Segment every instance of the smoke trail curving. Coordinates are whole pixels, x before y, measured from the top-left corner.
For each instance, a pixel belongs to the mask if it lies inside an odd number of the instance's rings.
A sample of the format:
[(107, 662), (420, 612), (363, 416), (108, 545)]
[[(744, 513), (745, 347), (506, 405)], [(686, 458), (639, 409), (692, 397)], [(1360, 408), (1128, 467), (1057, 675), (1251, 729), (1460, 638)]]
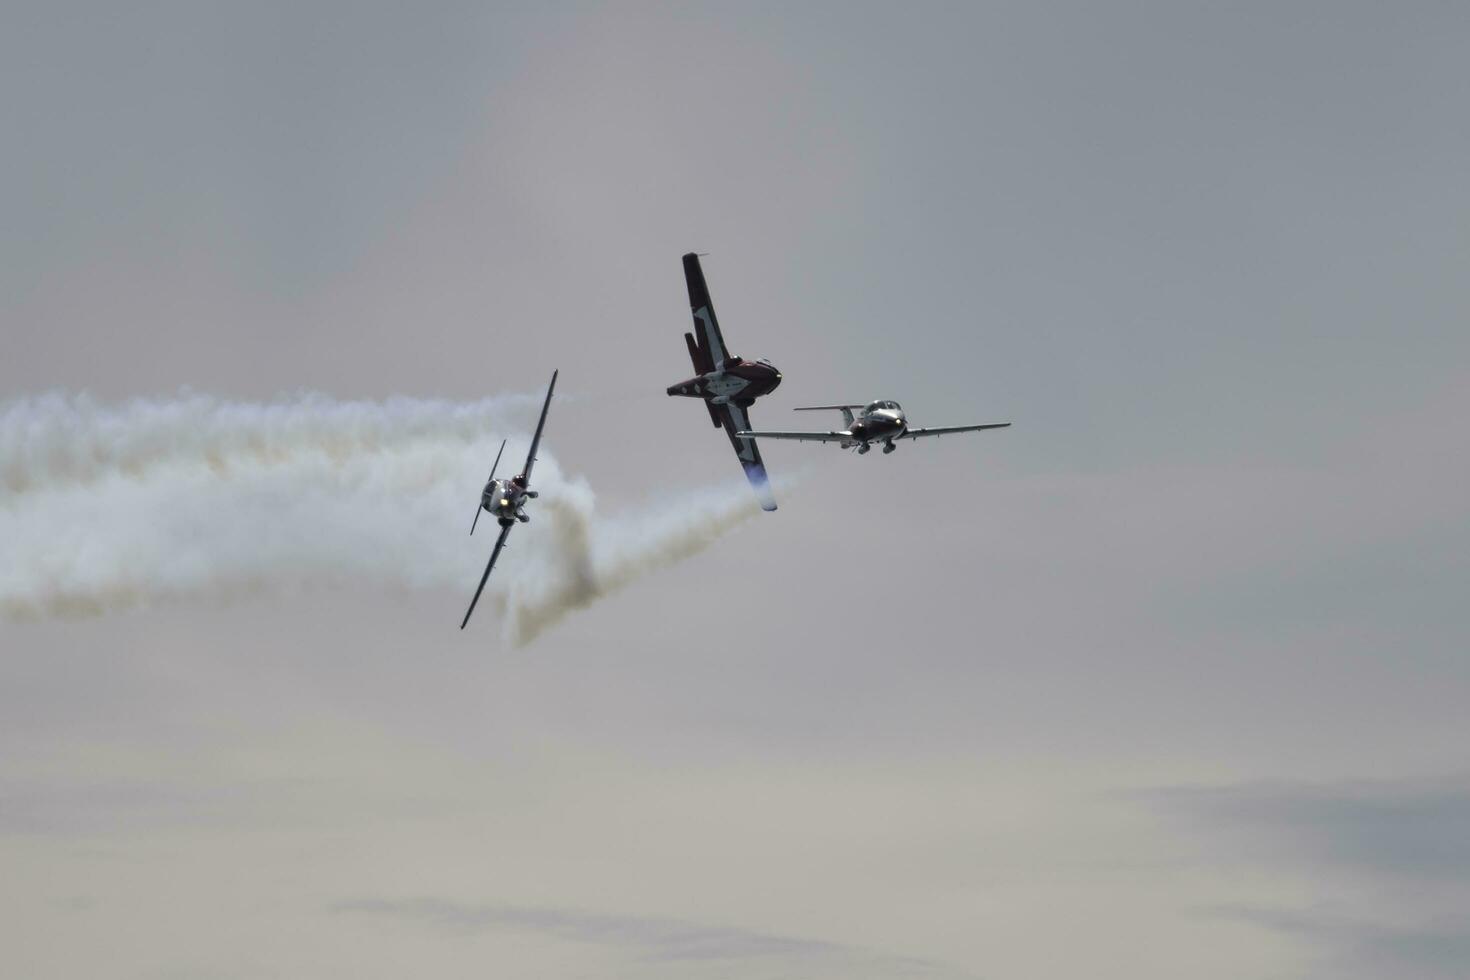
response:
[(590, 495), (569, 494), (545, 501), (552, 519), (554, 542), (548, 553), (555, 566), (549, 574), (519, 578), (497, 599), (506, 623), (508, 638), (517, 646), (527, 644), (571, 612), (604, 598), (653, 570), (681, 561), (702, 551), (739, 524), (762, 512), (746, 486), (736, 485), (729, 488), (692, 493), (636, 517), (601, 523), (595, 522)]
[[(488, 557), (488, 539), (466, 537), (467, 523), (497, 439), (508, 433), (507, 417), (540, 402), (537, 395), (465, 403), (403, 399), (380, 402), (338, 402), (316, 394), (260, 405), (187, 395), (172, 401), (135, 402), (111, 409), (80, 398), (50, 396), (0, 405), (0, 615), (13, 619), (87, 616), (168, 601), (228, 601), (240, 596), (363, 583), (383, 588), (469, 591)], [(532, 524), (513, 532), (514, 559), (498, 569), (487, 593), (501, 610), (506, 637), (516, 644), (528, 643), (573, 610), (585, 607), (655, 569), (689, 558), (759, 510), (743, 486), (666, 498), (636, 517), (601, 518), (587, 482), (566, 478), (544, 447), (535, 474), (540, 497)], [(529, 437), (512, 434), (505, 459), (523, 459)]]

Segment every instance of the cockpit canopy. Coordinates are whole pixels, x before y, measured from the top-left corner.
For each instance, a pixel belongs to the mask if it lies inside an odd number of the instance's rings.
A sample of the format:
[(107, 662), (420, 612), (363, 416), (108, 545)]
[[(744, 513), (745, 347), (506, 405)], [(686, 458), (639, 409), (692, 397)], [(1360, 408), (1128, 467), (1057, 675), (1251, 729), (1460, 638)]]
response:
[(865, 414), (871, 414), (878, 411), (901, 411), (900, 406), (896, 402), (889, 400), (881, 400), (869, 403), (864, 410)]

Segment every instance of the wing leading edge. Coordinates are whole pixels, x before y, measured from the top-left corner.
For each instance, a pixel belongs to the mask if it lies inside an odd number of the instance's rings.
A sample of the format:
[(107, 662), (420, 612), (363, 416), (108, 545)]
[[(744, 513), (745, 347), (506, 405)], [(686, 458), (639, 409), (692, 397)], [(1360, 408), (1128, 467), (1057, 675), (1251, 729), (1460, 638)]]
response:
[[(846, 431), (810, 432), (762, 431), (739, 430), (734, 434), (736, 438), (753, 442), (756, 438), (818, 442), (823, 443), (853, 440), (852, 432)], [(915, 439), (923, 437), (1009, 427), (1012, 423), (994, 423), (962, 426), (910, 429), (893, 439)]]
[(766, 470), (756, 442), (742, 435), (749, 426), (749, 419), (745, 410), (734, 403), (717, 406), (711, 405), (712, 410), (717, 411), (731, 443), (763, 510), (774, 511), (777, 507)]
[(729, 357), (718, 323), (697, 253), (687, 253), (682, 259), (695, 330), (700, 349), (711, 366), (705, 370), (712, 370)]
[(522, 474), (525, 479), (525, 485), (529, 487), (530, 483), (530, 476), (546, 420), (559, 370), (554, 370), (548, 389), (535, 433), (529, 449), (527, 459)]
[(502, 527), (491, 555), (481, 579), (462, 622), (461, 629), (465, 628), (475, 608), (497, 559), (503, 548), (513, 524), (509, 524)]
[(916, 439), (922, 437), (1009, 427), (1012, 423), (993, 423), (961, 426), (909, 429), (897, 439)]
[(735, 434), (738, 439), (750, 441), (753, 446), (755, 438), (820, 442), (840, 442), (852, 438), (851, 433), (843, 431), (811, 432), (764, 431), (740, 431)]

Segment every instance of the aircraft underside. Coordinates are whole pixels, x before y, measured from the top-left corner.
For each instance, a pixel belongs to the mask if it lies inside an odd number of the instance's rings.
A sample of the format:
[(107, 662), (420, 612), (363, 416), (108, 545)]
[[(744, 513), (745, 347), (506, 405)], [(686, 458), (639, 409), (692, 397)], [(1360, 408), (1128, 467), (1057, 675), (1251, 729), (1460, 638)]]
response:
[(683, 336), (695, 376), (665, 389), (668, 395), (703, 399), (712, 426), (724, 429), (737, 458), (764, 511), (776, 510), (776, 504), (758, 447), (753, 442), (737, 437), (737, 433), (750, 427), (747, 411), (757, 399), (773, 391), (781, 382), (780, 372), (766, 359), (751, 361), (733, 355), (724, 343), (697, 254), (689, 253), (682, 258), (694, 329)]
[[(860, 442), (852, 441), (840, 443), (842, 448), (854, 448), (858, 454), (867, 454), (873, 447), (874, 441), (864, 441)], [(892, 440), (883, 440), (883, 454), (889, 454), (896, 450), (897, 446)]]

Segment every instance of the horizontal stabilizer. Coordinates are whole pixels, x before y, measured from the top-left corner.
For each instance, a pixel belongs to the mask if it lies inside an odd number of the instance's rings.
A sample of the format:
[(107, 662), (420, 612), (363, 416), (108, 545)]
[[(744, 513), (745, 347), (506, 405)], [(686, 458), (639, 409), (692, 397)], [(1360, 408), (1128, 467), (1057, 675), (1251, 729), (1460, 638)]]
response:
[(865, 406), (850, 404), (804, 407), (795, 408), (794, 411), (820, 411), (835, 410), (841, 412), (845, 424), (850, 428), (854, 425), (854, 410), (860, 410)]

